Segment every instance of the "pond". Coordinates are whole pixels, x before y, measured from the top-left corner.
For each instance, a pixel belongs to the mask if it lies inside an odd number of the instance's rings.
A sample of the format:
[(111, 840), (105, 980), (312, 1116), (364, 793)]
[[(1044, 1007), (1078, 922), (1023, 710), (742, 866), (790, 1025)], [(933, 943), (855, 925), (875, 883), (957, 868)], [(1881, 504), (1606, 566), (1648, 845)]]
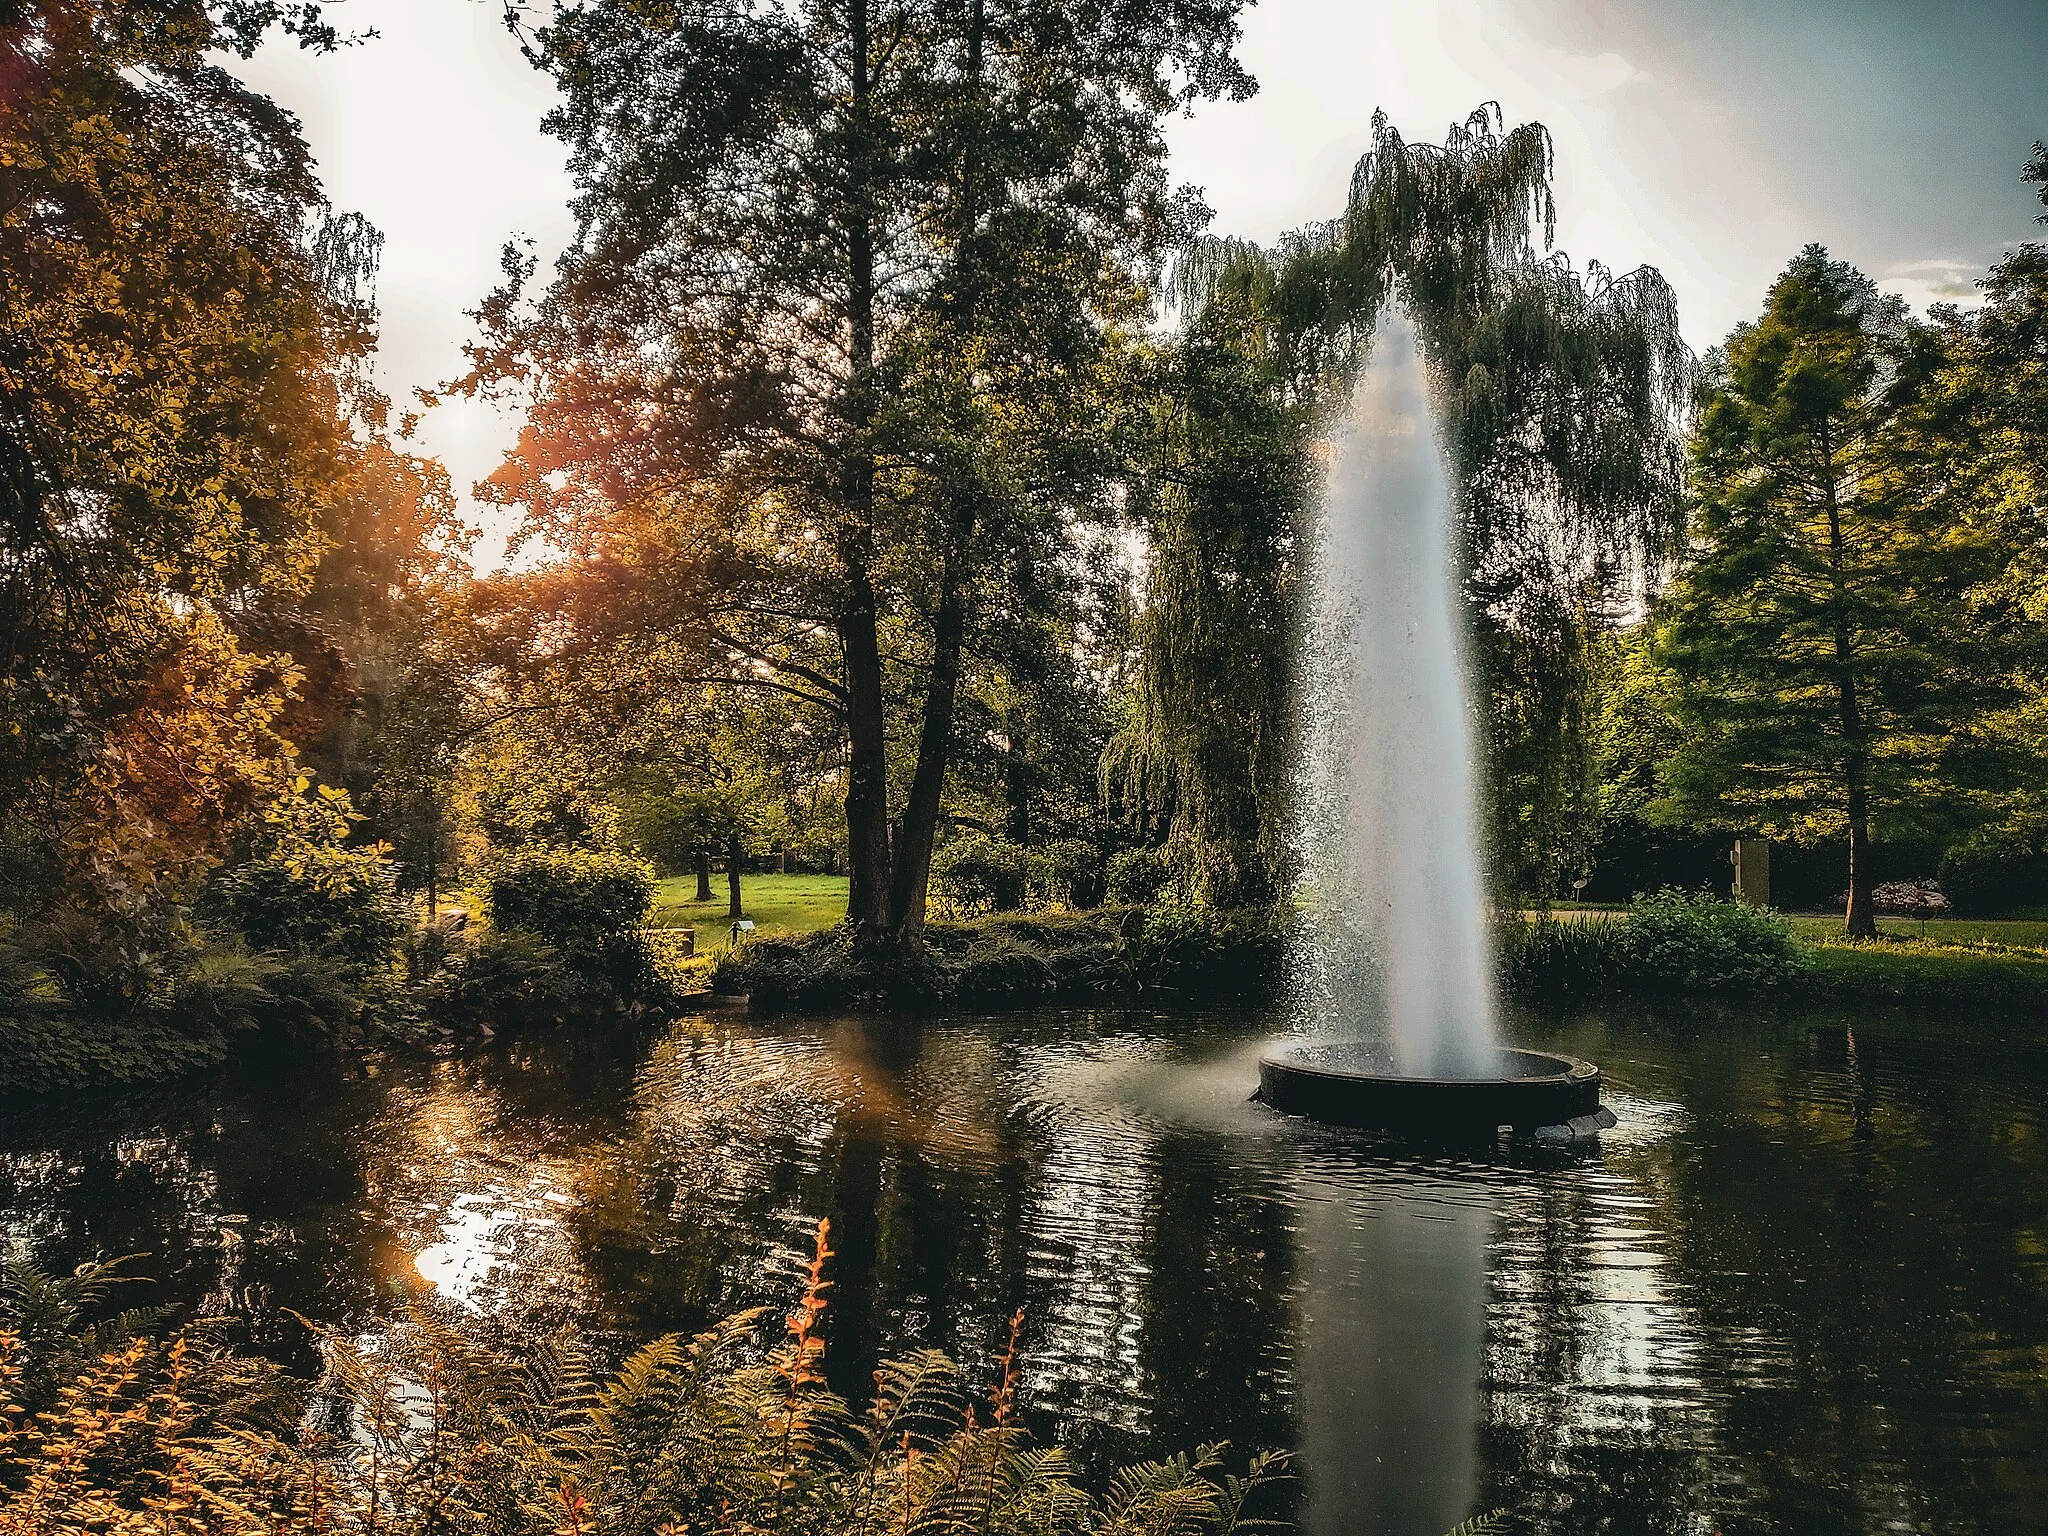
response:
[(1305, 1528), (1425, 1536), (1500, 1505), (1527, 1531), (2048, 1531), (2048, 1035), (2035, 1026), (1693, 1008), (1518, 1016), (1515, 1042), (1600, 1060), (1620, 1124), (1591, 1155), (1436, 1157), (1276, 1116), (1245, 1099), (1273, 1018), (1225, 1011), (1071, 1010), (944, 1021), (688, 1019), (663, 1037), (531, 1038), (479, 1060), (387, 1063), (372, 1077), (248, 1067), (157, 1090), (10, 1106), (0, 1127), (0, 1202), (10, 1243), (50, 1266), (133, 1252), (153, 1295), (236, 1315), (265, 1348), (304, 1351), (291, 1311), (367, 1329), (416, 1289), (518, 1327), (573, 1321), (620, 1338), (688, 1327), (742, 1304), (788, 1301), (818, 1218), (832, 1218), (831, 1371), (854, 1394), (883, 1354), (935, 1344), (988, 1375), (1016, 1307), (1025, 1309), (1026, 1406), (1092, 1467), (1217, 1440), (1300, 1451)]

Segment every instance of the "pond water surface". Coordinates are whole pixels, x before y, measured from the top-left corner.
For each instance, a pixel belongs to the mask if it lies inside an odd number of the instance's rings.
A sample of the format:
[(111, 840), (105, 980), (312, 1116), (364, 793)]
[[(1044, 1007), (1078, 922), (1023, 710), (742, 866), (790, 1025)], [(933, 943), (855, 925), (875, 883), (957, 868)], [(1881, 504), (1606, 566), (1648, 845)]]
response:
[(1620, 1125), (1588, 1156), (1429, 1156), (1274, 1115), (1246, 1099), (1272, 1018), (1228, 1012), (1070, 1010), (946, 1021), (694, 1019), (662, 1038), (528, 1039), (481, 1060), (388, 1063), (372, 1078), (246, 1068), (147, 1092), (11, 1105), (0, 1120), (0, 1205), (9, 1242), (50, 1266), (133, 1252), (161, 1298), (237, 1315), (265, 1348), (304, 1351), (287, 1310), (367, 1328), (416, 1289), (523, 1327), (571, 1320), (621, 1339), (692, 1326), (742, 1304), (788, 1301), (818, 1218), (830, 1216), (836, 1250), (827, 1360), (841, 1389), (857, 1394), (883, 1354), (933, 1344), (988, 1372), (1016, 1307), (1025, 1308), (1025, 1404), (1093, 1468), (1215, 1440), (1302, 1453), (1298, 1517), (1309, 1532), (1432, 1536), (1476, 1511), (1505, 1506), (1524, 1531), (1711, 1532), (2048, 1531), (2048, 1028), (1694, 1009), (1518, 1017), (1515, 1042), (1600, 1060)]

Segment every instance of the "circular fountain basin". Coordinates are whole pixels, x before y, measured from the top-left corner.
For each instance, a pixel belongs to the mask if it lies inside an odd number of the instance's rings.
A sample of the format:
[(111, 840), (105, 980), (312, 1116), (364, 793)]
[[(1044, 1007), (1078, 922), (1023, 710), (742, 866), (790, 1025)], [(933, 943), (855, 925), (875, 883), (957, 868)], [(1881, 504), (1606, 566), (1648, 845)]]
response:
[(1470, 1079), (1400, 1077), (1387, 1072), (1365, 1047), (1340, 1043), (1295, 1046), (1261, 1058), (1259, 1099), (1277, 1110), (1340, 1124), (1373, 1128), (1413, 1137), (1459, 1138), (1494, 1135), (1502, 1126), (1525, 1132), (1600, 1115), (1600, 1071), (1595, 1064), (1559, 1055), (1515, 1049), (1500, 1051), (1500, 1076)]

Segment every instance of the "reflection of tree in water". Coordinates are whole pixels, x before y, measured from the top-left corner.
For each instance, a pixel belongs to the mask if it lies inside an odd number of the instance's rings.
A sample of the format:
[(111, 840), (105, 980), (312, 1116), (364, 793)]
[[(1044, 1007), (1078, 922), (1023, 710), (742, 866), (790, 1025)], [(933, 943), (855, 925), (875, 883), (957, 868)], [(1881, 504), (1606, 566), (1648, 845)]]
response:
[(928, 1345), (952, 1352), (974, 1376), (991, 1374), (1014, 1308), (1026, 1307), (1023, 1407), (1040, 1429), (1060, 1428), (1090, 1460), (1172, 1449), (1255, 1426), (1263, 1444), (1290, 1444), (1284, 1315), (1290, 1246), (1285, 1202), (1245, 1176), (1225, 1147), (1192, 1132), (1165, 1132), (1113, 1105), (1075, 1102), (1050, 1083), (1092, 1067), (1094, 1045), (1017, 1041), (998, 1031), (840, 1021), (818, 1032), (683, 1031), (655, 1048), (642, 1074), (625, 1134), (592, 1152), (574, 1228), (611, 1325), (631, 1334), (683, 1326), (736, 1306), (787, 1301), (814, 1221), (829, 1214), (835, 1250), (826, 1368), (836, 1388), (860, 1398), (880, 1357)]
[(1729, 1351), (1723, 1446), (1754, 1529), (1990, 1531), (2039, 1517), (2048, 1457), (2039, 1415), (2041, 1363), (2048, 1354), (2047, 1268), (2022, 1234), (2041, 1231), (2048, 1155), (2041, 1138), (2040, 1088), (2047, 1074), (2038, 1044), (1999, 1062), (1992, 1041), (1975, 1042), (1966, 1072), (1938, 1026), (1859, 1028), (1853, 1055), (1842, 1031), (1812, 1028), (1759, 1053), (1737, 1086), (1724, 1061), (1696, 1060), (1694, 1092), (1741, 1092), (1727, 1111), (1704, 1114), (1690, 1140), (1698, 1152), (1675, 1182), (1668, 1218), (1703, 1326), (1752, 1346)]
[[(1655, 1068), (1662, 1090), (1688, 1107), (1682, 1136), (1610, 1139), (1606, 1175), (1529, 1182), (1505, 1223), (1491, 1324), (1488, 1446), (1497, 1501), (1521, 1507), (1535, 1529), (1798, 1531), (1827, 1535), (1897, 1530), (1988, 1532), (2037, 1521), (2048, 1486), (2040, 1404), (2041, 1361), (2048, 1356), (2048, 1256), (2035, 1235), (2048, 1228), (2039, 1092), (2048, 1072), (2039, 1042), (1977, 1038), (1961, 1053), (1938, 1021), (1885, 1020), (1875, 1027), (1788, 1027), (1753, 1018), (1659, 1031)], [(1657, 1346), (1650, 1374), (1632, 1383), (1603, 1364), (1634, 1332)], [(1633, 1294), (1614, 1289), (1616, 1251), (1655, 1255)]]
[(698, 1326), (715, 1314), (780, 1298), (759, 1270), (763, 1255), (792, 1247), (817, 1217), (809, 1208), (846, 1087), (814, 1044), (685, 1028), (654, 1046), (631, 1095), (629, 1116), (620, 1134), (587, 1152), (583, 1202), (574, 1216), (581, 1261), (592, 1275), (605, 1325), (634, 1336)]
[(0, 1135), (0, 1203), (10, 1247), (59, 1272), (91, 1258), (133, 1254), (138, 1283), (123, 1291), (123, 1304), (168, 1302), (232, 1320), (238, 1337), (274, 1353), (310, 1361), (304, 1330), (277, 1315), (276, 1301), (326, 1317), (360, 1316), (372, 1304), (386, 1245), (357, 1219), (366, 1197), (360, 1164), (343, 1150), (337, 1127), (356, 1125), (364, 1111), (365, 1087), (306, 1068), (289, 1075), (251, 1072), (164, 1088), (45, 1097), (8, 1115)]
[(1064, 1015), (931, 1025), (687, 1026), (653, 1044), (628, 1034), (546, 1035), (466, 1063), (390, 1063), (375, 1080), (237, 1070), (147, 1093), (41, 1102), (0, 1122), (0, 1192), (6, 1240), (60, 1269), (97, 1254), (139, 1253), (157, 1284), (122, 1299), (185, 1301), (234, 1316), (278, 1354), (303, 1352), (304, 1334), (278, 1308), (365, 1329), (435, 1265), (513, 1327), (579, 1310), (600, 1329), (637, 1337), (752, 1301), (786, 1302), (815, 1220), (831, 1214), (839, 1251), (827, 1362), (836, 1385), (858, 1396), (878, 1355), (935, 1344), (986, 1378), (1014, 1307), (1026, 1305), (1024, 1400), (1035, 1425), (1072, 1410), (1061, 1431), (1095, 1465), (1227, 1435), (1240, 1447), (1309, 1444), (1308, 1371), (1343, 1384), (1345, 1361), (1319, 1358), (1297, 1315), (1325, 1250), (1348, 1252), (1360, 1342), (1390, 1339), (1432, 1305), (1426, 1220), (1309, 1230), (1293, 1197), (1309, 1163), (1352, 1206), (1393, 1198), (1417, 1180), (1463, 1189), (1500, 1217), (1472, 1272), (1488, 1298), (1480, 1501), (1517, 1507), (1531, 1530), (1868, 1532), (1891, 1528), (1971, 1533), (2039, 1524), (2048, 1458), (2048, 1150), (2042, 1127), (2048, 1036), (1900, 1020), (1802, 1023), (1690, 1009), (1684, 1018), (1566, 1022), (1562, 1042), (1685, 1113), (1667, 1124), (1638, 1098), (1598, 1160), (1564, 1167), (1450, 1167), (1364, 1153), (1245, 1107), (1226, 1039), (1203, 1046), (1185, 1020)]
[(1290, 1304), (1297, 1258), (1293, 1211), (1288, 1187), (1262, 1170), (1248, 1169), (1235, 1150), (1213, 1137), (1180, 1130), (1161, 1135), (1148, 1154), (1158, 1194), (1156, 1214), (1148, 1233), (1147, 1284), (1142, 1299), (1140, 1360), (1153, 1391), (1149, 1440), (1141, 1447), (1108, 1446), (1106, 1456), (1151, 1454), (1216, 1438), (1228, 1426), (1240, 1453), (1300, 1444), (1294, 1373), (1289, 1363)]
[(982, 1035), (871, 1027), (848, 1020), (813, 1036), (683, 1030), (654, 1048), (636, 1090), (631, 1124), (615, 1143), (595, 1149), (577, 1224), (586, 1265), (598, 1279), (611, 1325), (634, 1334), (690, 1326), (740, 1306), (788, 1301), (817, 1219), (831, 1216), (835, 1250), (826, 1366), (836, 1387), (859, 1396), (882, 1353), (929, 1345), (992, 1358), (1022, 1291), (1016, 1229), (1022, 1155), (1001, 1095), (995, 1044)]

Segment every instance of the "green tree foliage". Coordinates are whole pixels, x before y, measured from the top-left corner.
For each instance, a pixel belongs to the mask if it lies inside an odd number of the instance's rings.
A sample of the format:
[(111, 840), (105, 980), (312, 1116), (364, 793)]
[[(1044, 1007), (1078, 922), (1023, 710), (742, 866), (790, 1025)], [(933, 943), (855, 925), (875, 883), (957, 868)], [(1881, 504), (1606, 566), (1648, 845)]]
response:
[(799, 828), (830, 810), (827, 774), (838, 759), (837, 743), (820, 739), (815, 725), (784, 696), (708, 686), (657, 696), (623, 725), (613, 781), (638, 785), (638, 794), (658, 807), (668, 833), (702, 859), (715, 855), (726, 863), (729, 918), (745, 916), (742, 876), (746, 858), (788, 843)]
[(1536, 229), (1549, 240), (1551, 148), (1540, 125), (1503, 132), (1495, 113), (1481, 110), (1436, 145), (1407, 144), (1377, 115), (1373, 150), (1358, 163), (1344, 216), (1286, 238), (1273, 252), (1221, 240), (1198, 246), (1179, 271), (1185, 363), (1228, 385), (1206, 430), (1177, 410), (1161, 437), (1139, 703), (1124, 756), (1184, 807), (1176, 832), (1195, 844), (1202, 888), (1270, 889), (1280, 878), (1288, 680), (1283, 664), (1246, 676), (1234, 627), (1244, 625), (1285, 657), (1298, 578), (1300, 522), (1314, 478), (1314, 445), (1332, 406), (1344, 397), (1382, 305), (1397, 300), (1413, 311), (1437, 370), (1457, 483), (1485, 743), (1495, 772), (1494, 849), (1503, 879), (1517, 889), (1539, 888), (1575, 859), (1589, 813), (1593, 639), (1678, 528), (1682, 463), (1677, 432), (1693, 379), (1670, 288), (1651, 268), (1617, 276), (1536, 252)]
[[(1146, 269), (1194, 228), (1198, 207), (1166, 182), (1160, 120), (1183, 102), (1252, 88), (1231, 57), (1238, 0), (1172, 0), (1142, 8), (1080, 6), (1051, 0), (817, 0), (773, 9), (726, 2), (688, 9), (591, 0), (558, 8), (527, 42), (565, 94), (548, 125), (568, 142), (578, 184), (579, 235), (537, 305), (518, 301), (524, 267), (487, 311), (493, 329), (473, 383), (515, 377), (533, 391), (529, 429), (496, 484), (539, 532), (579, 559), (647, 570), (659, 627), (689, 639), (729, 676), (779, 680), (844, 730), (852, 919), (867, 941), (916, 933), (955, 735), (960, 682), (1001, 597), (1044, 589), (1073, 521), (1108, 509), (1100, 391), (1114, 379), (1123, 335), (1147, 314)], [(892, 776), (890, 742), (914, 757)]]
[(1762, 318), (1739, 329), (1709, 367), (1694, 444), (1697, 498), (1686, 565), (1658, 604), (1658, 656), (1678, 674), (1685, 738), (1668, 771), (1672, 788), (1695, 817), (1800, 842), (1847, 834), (1849, 934), (1874, 934), (1869, 845), (1874, 822), (1896, 831), (1956, 817), (1975, 791), (1997, 788), (2013, 765), (1979, 726), (1988, 712), (2013, 702), (2023, 610), (1999, 584), (2009, 558), (2002, 531), (1967, 495), (1959, 506), (1944, 475), (1958, 460), (1943, 439), (1943, 337), (1852, 269), (1809, 246), (1772, 288)]
[(1284, 879), (1285, 811), (1290, 770), (1287, 704), (1295, 637), (1296, 544), (1310, 484), (1302, 421), (1246, 349), (1247, 316), (1234, 295), (1220, 295), (1205, 307), (1153, 379), (1157, 418), (1140, 445), (1134, 511), (1149, 536), (1144, 598), (1133, 627), (1138, 658), (1126, 716), (1103, 761), (1105, 784), (1133, 813), (1142, 840), (1156, 840), (1163, 822), (1171, 860), (1200, 899), (1222, 907), (1269, 902)]
[(367, 834), (389, 843), (405, 886), (427, 891), (430, 907), (456, 852), (452, 833), (455, 785), (483, 708), (467, 555), (478, 532), (462, 521), (447, 474), (438, 463), (402, 452), (377, 433), (353, 448), (341, 491), (322, 512), (325, 548), (306, 597), (282, 612), (284, 638), (309, 674), (323, 667), (335, 676), (324, 715), (312, 710), (294, 735), (321, 776), (350, 788), (364, 814)]
[(290, 785), (286, 745), (271, 728), (297, 680), (288, 659), (245, 654), (234, 639), (234, 617), (251, 594), (302, 582), (318, 548), (317, 518), (341, 454), (343, 365), (368, 343), (352, 282), (367, 255), (358, 225), (330, 222), (295, 123), (208, 60), (211, 49), (247, 50), (276, 22), (318, 45), (333, 42), (311, 6), (162, 0), (27, 0), (0, 16), (0, 440), (0, 803), (12, 900), (66, 881), (75, 896), (115, 899), (137, 869), (172, 879), (219, 856), (245, 810)]
[[(2048, 491), (2048, 246), (2027, 242), (1993, 266), (1980, 284), (1984, 303), (1972, 312), (1937, 308), (1932, 317), (1943, 333), (1944, 363), (1920, 427), (1922, 456), (1938, 469), (1924, 478), (1939, 494), (1945, 514), (2002, 547), (2007, 563), (1992, 587), (1996, 599), (2016, 606), (2035, 637), (2048, 631)], [(1993, 713), (1982, 726), (2033, 769), (2015, 774), (1963, 862), (1994, 858), (2020, 867), (2048, 852), (2048, 799), (2039, 765), (2048, 759), (2048, 683), (2044, 683), (2039, 647), (2027, 647), (2027, 681), (2013, 705)], [(2048, 207), (2048, 151), (2039, 147), (2024, 173)], [(2035, 875), (2026, 905), (2048, 902), (2048, 882)]]
[(265, 823), (250, 856), (217, 880), (214, 894), (239, 936), (255, 950), (316, 955), (338, 963), (350, 980), (360, 982), (392, 967), (409, 924), (381, 846), (344, 847), (355, 816), (344, 790), (299, 780), (300, 796), (266, 807)]

